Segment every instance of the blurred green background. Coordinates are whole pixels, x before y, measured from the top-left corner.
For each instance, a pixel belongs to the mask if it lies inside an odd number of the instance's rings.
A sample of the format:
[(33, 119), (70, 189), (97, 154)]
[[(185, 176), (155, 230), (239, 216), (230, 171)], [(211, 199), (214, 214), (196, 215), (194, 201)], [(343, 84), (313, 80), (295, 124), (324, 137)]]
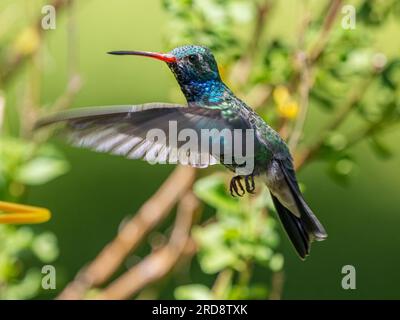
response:
[[(354, 153), (357, 160), (357, 167), (348, 186), (337, 185), (327, 174), (322, 163), (315, 161), (299, 174), (299, 180), (307, 186), (306, 198), (328, 231), (329, 237), (326, 242), (314, 244), (310, 257), (304, 263), (298, 259), (286, 237), (282, 236), (281, 250), (285, 257), (285, 281), (282, 299), (324, 299), (399, 298), (400, 271), (400, 214), (399, 210), (400, 170), (400, 131), (397, 127), (384, 134), (385, 143), (393, 147), (394, 156), (383, 161), (374, 156), (364, 143), (356, 146)], [(58, 289), (62, 288), (84, 264), (91, 260), (116, 233), (122, 219), (137, 210), (155, 191), (172, 170), (173, 166), (155, 166), (145, 163), (73, 148), (53, 138), (70, 163), (70, 172), (44, 185), (29, 188), (23, 202), (50, 208), (54, 217), (46, 224), (35, 226), (35, 230), (49, 230), (57, 235), (60, 253), (55, 263), (58, 271)], [(159, 62), (137, 58), (110, 56), (104, 53), (110, 50), (134, 49), (156, 51), (165, 50), (165, 40), (174, 30), (165, 28), (170, 18), (163, 10), (159, 1), (98, 0), (76, 2), (77, 47), (78, 65), (84, 84), (73, 103), (73, 107), (118, 104), (134, 104), (153, 101), (182, 102), (184, 98), (174, 93), (177, 84), (166, 66)], [(67, 19), (65, 14), (57, 16), (57, 29), (45, 31), (45, 58), (49, 59), (42, 80), (42, 104), (48, 104), (61, 94), (67, 80)], [(280, 2), (278, 12), (273, 15), (266, 34), (292, 39), (297, 27), (295, 18), (300, 9), (300, 1), (286, 0)], [(374, 48), (390, 56), (398, 55), (400, 48), (398, 37), (400, 31), (399, 22), (391, 18), (375, 36)], [(341, 288), (342, 268), (346, 264), (354, 265), (357, 272), (357, 290), (346, 290)], [(318, 126), (332, 115), (316, 108), (310, 110), (306, 129)], [(7, 92), (7, 104), (13, 106), (18, 100), (18, 86), (22, 80), (16, 76)], [(201, 273), (194, 260), (195, 265), (189, 276), (184, 273), (182, 281), (204, 282), (212, 281)], [(27, 15), (35, 16), (37, 6), (33, 5), (15, 16), (17, 23), (25, 24)], [(177, 284), (171, 281), (160, 297), (172, 298), (172, 288)], [(267, 275), (261, 272), (254, 275), (261, 281), (267, 281)], [(43, 291), (39, 297), (53, 297), (57, 293)], [(139, 256), (149, 250), (144, 246), (134, 254)], [(9, 6), (12, 1), (3, 0), (0, 9)], [(139, 257), (133, 256), (131, 260), (136, 261)]]

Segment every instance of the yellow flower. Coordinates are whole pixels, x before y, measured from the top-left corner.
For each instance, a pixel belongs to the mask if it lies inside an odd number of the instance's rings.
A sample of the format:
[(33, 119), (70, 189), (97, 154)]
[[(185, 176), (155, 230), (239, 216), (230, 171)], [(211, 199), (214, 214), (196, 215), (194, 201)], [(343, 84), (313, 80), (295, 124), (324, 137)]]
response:
[(278, 86), (274, 89), (273, 93), (273, 97), (276, 104), (279, 105), (286, 103), (290, 98), (290, 95), (288, 89), (284, 86)]
[(285, 118), (289, 119), (293, 119), (297, 116), (299, 109), (299, 107), (296, 101), (291, 97), (288, 89), (284, 86), (278, 86), (274, 89), (273, 94), (273, 96), (275, 103), (277, 106), (279, 116)]
[(289, 119), (293, 119), (296, 118), (297, 115), (299, 110), (299, 107), (296, 101), (292, 100), (291, 100), (287, 103), (278, 105), (278, 112), (281, 117)]
[(51, 212), (45, 208), (23, 205), (17, 203), (13, 203), (0, 201), (0, 224), (31, 224), (42, 223), (48, 221), (51, 217)]
[(25, 55), (29, 55), (35, 52), (38, 48), (40, 44), (40, 37), (38, 31), (33, 27), (29, 27), (25, 29), (19, 34), (14, 42), (13, 46), (14, 50), (20, 54)]

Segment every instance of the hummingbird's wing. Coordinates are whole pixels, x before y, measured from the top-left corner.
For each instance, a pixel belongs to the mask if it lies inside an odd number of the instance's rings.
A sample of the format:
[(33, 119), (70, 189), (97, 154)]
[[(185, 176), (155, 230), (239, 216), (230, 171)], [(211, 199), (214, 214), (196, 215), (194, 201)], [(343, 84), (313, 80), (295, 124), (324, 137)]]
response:
[[(189, 137), (194, 133), (197, 137), (201, 136), (201, 130), (207, 128), (220, 130), (228, 128), (232, 130), (231, 125), (222, 117), (219, 110), (213, 110), (205, 108), (192, 108), (174, 104), (151, 103), (142, 105), (94, 107), (65, 111), (42, 119), (36, 124), (36, 128), (56, 123), (65, 123), (64, 129), (71, 143), (77, 146), (124, 156), (133, 159), (142, 158), (153, 163), (179, 163), (199, 167), (205, 167), (218, 163), (209, 150), (204, 150), (200, 147), (201, 142), (196, 140), (187, 149), (183, 148)], [(163, 132), (165, 137), (161, 137)]]

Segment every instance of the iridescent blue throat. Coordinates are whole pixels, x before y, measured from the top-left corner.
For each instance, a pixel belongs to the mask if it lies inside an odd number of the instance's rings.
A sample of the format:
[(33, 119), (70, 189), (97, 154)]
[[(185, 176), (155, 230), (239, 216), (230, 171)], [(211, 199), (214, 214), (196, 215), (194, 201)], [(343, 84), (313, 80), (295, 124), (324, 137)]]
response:
[(188, 102), (191, 103), (216, 104), (218, 104), (222, 102), (232, 94), (229, 88), (226, 87), (223, 82), (219, 80), (215, 80), (203, 81), (201, 82), (192, 80), (188, 83), (181, 86), (184, 94)]

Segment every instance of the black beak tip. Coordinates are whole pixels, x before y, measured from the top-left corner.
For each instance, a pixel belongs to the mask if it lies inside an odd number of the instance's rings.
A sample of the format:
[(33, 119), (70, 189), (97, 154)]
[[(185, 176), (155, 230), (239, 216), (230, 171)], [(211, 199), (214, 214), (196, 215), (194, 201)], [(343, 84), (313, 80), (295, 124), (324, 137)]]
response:
[(129, 51), (108, 51), (107, 54), (116, 55), (131, 55), (135, 52)]

